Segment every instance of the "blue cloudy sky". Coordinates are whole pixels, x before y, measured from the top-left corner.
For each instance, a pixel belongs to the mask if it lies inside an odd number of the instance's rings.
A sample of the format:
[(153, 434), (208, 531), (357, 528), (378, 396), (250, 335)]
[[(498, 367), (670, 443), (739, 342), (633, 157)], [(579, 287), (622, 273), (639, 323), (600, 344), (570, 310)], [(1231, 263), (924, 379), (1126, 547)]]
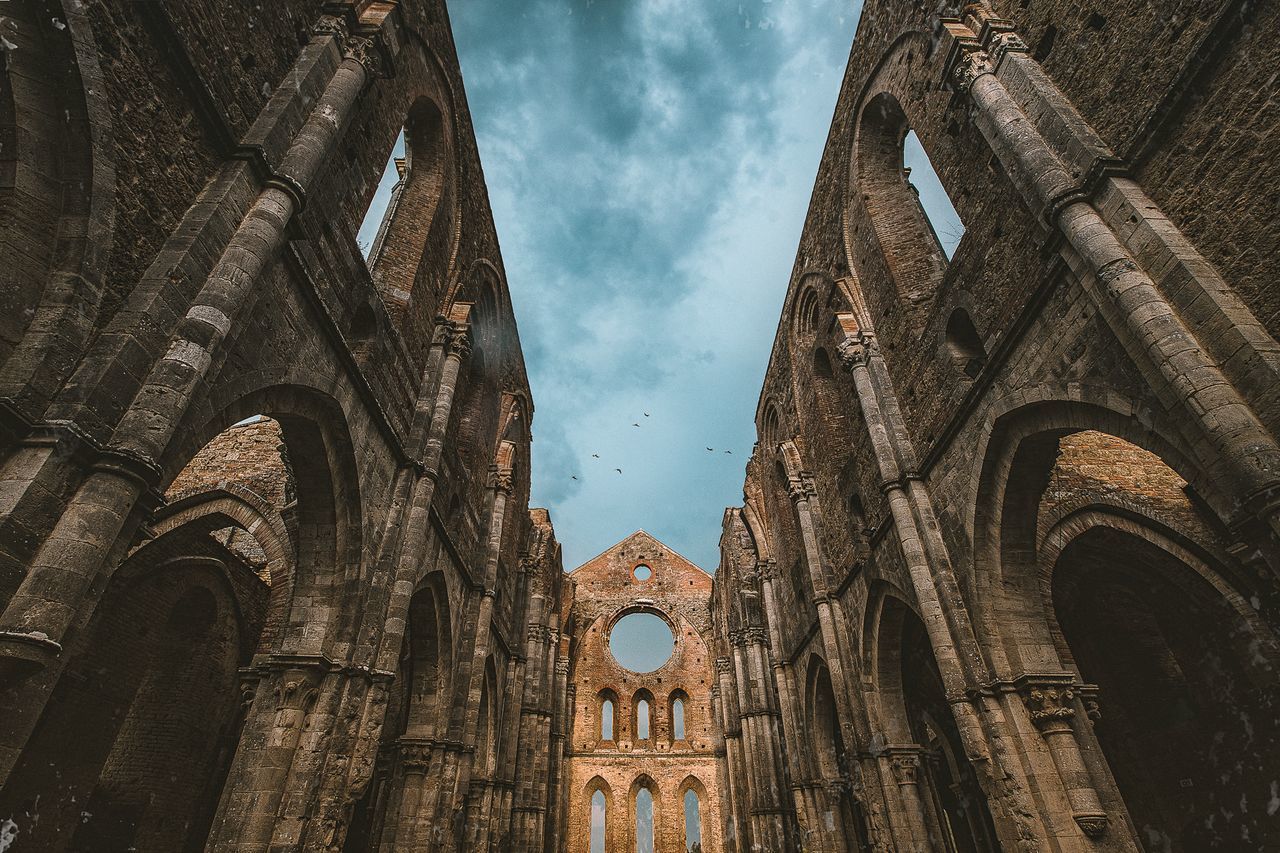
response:
[[(534, 394), (533, 503), (551, 509), (569, 570), (642, 527), (711, 572), (715, 570), (722, 509), (740, 503), (743, 468), (754, 440), (754, 410), (811, 189), (862, 0), (463, 0), (450, 7), (455, 36)], [(949, 256), (964, 231), (915, 135), (905, 138), (904, 165)], [(390, 161), (359, 237), (367, 251), (397, 178)]]
[(753, 414), (804, 215), (861, 6), (852, 0), (462, 0), (449, 9), (534, 395), (533, 501), (550, 509), (569, 570), (641, 527), (708, 570), (715, 570), (722, 510), (741, 501), (742, 478), (754, 438)]

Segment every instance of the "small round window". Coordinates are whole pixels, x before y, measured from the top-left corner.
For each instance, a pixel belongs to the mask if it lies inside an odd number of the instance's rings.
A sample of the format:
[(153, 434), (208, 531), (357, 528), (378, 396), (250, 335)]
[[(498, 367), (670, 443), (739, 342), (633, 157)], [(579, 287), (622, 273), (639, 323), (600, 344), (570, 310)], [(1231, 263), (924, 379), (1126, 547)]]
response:
[(667, 622), (657, 615), (647, 612), (633, 612), (622, 617), (611, 629), (608, 641), (611, 654), (620, 665), (633, 672), (646, 673), (655, 671), (667, 663), (673, 653), (675, 639)]
[(643, 582), (648, 580), (651, 578), (653, 573), (651, 568), (646, 564), (638, 564), (633, 570), (633, 575), (636, 580)]

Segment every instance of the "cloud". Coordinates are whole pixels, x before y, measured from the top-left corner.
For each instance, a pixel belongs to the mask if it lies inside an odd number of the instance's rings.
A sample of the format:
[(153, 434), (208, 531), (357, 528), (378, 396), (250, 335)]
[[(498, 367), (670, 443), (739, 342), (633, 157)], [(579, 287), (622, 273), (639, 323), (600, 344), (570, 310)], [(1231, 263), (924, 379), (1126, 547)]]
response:
[(754, 440), (754, 409), (805, 212), (859, 10), (847, 0), (642, 0), (470, 0), (450, 12), (535, 398), (533, 498), (551, 509), (569, 569), (642, 526), (708, 570), (715, 570), (722, 508), (740, 502), (743, 468)]

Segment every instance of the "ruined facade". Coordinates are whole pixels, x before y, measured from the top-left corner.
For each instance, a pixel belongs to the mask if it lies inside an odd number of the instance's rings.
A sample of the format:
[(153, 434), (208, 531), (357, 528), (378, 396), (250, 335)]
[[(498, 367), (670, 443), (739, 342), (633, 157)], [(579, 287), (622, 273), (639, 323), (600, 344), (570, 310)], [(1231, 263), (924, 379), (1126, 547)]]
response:
[[(713, 673), (709, 650), (711, 577), (647, 533), (639, 531), (568, 574), (572, 589), (565, 597), (563, 653), (569, 662), (569, 745), (562, 796), (568, 853), (626, 853), (639, 849), (637, 803), (643, 789), (651, 800), (651, 850), (684, 852), (697, 843), (704, 853), (719, 853), (723, 791), (720, 733), (711, 700)], [(674, 639), (670, 658), (650, 673), (628, 671), (611, 653), (610, 634), (622, 619), (633, 613), (651, 613), (667, 624)], [(591, 846), (593, 819), (596, 824), (597, 847)]]
[[(820, 167), (757, 411), (758, 444), (747, 466), (743, 505), (725, 513), (712, 616), (727, 779), (724, 834), (742, 850), (1032, 851), (1248, 851), (1280, 848), (1274, 781), (1280, 762), (1277, 577), (1280, 567), (1280, 293), (1274, 288), (1280, 240), (1276, 67), (1280, 4), (1178, 1), (1087, 5), (1049, 0), (925, 4), (867, 2)], [(966, 229), (949, 259), (902, 162), (907, 131), (915, 132)]]
[[(565, 576), (549, 514), (528, 507), (532, 402), (445, 8), (441, 0), (279, 0), (269, 3), (8, 0), (0, 25), (0, 851), (590, 851), (597, 804), (605, 853), (636, 849), (639, 799), (650, 802), (657, 851), (685, 850), (691, 794), (703, 851), (1232, 851), (1280, 849), (1280, 702), (1277, 574), (1280, 570), (1280, 295), (1276, 88), (1280, 3), (1225, 0), (1118, 2), (1095, 9), (1059, 0), (866, 4), (841, 91), (762, 390), (742, 505), (725, 512), (716, 581), (643, 531)], [(902, 166), (907, 131), (915, 131), (967, 230), (949, 255)], [(611, 631), (633, 612), (658, 615), (674, 635), (673, 657), (649, 674), (625, 670), (609, 649)], [(367, 250), (355, 238), (399, 137), (406, 143), (391, 204)]]
[[(0, 110), (0, 493), (0, 847), (9, 851), (556, 850), (559, 827), (550, 821), (563, 747), (553, 724), (567, 663), (557, 657), (563, 571), (548, 514), (528, 508), (531, 399), (444, 3), (298, 0), (264, 3), (17, 0), (4, 4)], [(407, 148), (393, 202), (366, 257), (355, 236), (400, 134)]]

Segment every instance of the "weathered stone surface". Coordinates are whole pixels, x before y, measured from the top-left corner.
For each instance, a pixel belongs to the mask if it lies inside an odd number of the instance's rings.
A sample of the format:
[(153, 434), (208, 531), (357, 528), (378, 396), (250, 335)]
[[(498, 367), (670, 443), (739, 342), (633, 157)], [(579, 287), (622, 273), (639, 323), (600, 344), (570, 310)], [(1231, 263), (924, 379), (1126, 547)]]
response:
[[(564, 624), (571, 649), (569, 675), (574, 693), (564, 795), (568, 804), (566, 830), (567, 850), (586, 850), (591, 828), (591, 801), (597, 791), (605, 793), (605, 850), (610, 853), (637, 850), (636, 797), (646, 787), (653, 799), (655, 850), (686, 850), (685, 795), (692, 789), (699, 799), (702, 850), (722, 851), (717, 736), (711, 697), (715, 674), (708, 649), (710, 576), (645, 532), (640, 530), (568, 574), (572, 589)], [(610, 633), (619, 620), (632, 613), (652, 613), (668, 624), (675, 640), (671, 658), (651, 673), (635, 673), (623, 667), (609, 651)], [(649, 707), (648, 737), (640, 738), (641, 700)], [(612, 705), (612, 738), (604, 739), (605, 703)], [(675, 715), (683, 713), (684, 737), (676, 738)], [(644, 567), (651, 575), (641, 580), (636, 568)]]
[[(1256, 282), (1274, 271), (1275, 217), (1253, 212), (1280, 188), (1259, 143), (1280, 127), (1255, 78), (1275, 47), (1257, 29), (1277, 20), (1275, 4), (1121, 2), (1096, 9), (1040, 1), (965, 4), (962, 10), (887, 2), (866, 3), (812, 197), (757, 413), (758, 445), (747, 467), (743, 506), (727, 511), (712, 602), (713, 652), (723, 661), (726, 776), (735, 782), (723, 813), (742, 850), (1206, 850), (1276, 846), (1280, 829), (1273, 816), (1225, 805), (1264, 798), (1280, 754), (1280, 672), (1277, 668), (1277, 457), (1275, 301)], [(948, 262), (902, 167), (902, 140), (915, 130), (967, 230)]]

